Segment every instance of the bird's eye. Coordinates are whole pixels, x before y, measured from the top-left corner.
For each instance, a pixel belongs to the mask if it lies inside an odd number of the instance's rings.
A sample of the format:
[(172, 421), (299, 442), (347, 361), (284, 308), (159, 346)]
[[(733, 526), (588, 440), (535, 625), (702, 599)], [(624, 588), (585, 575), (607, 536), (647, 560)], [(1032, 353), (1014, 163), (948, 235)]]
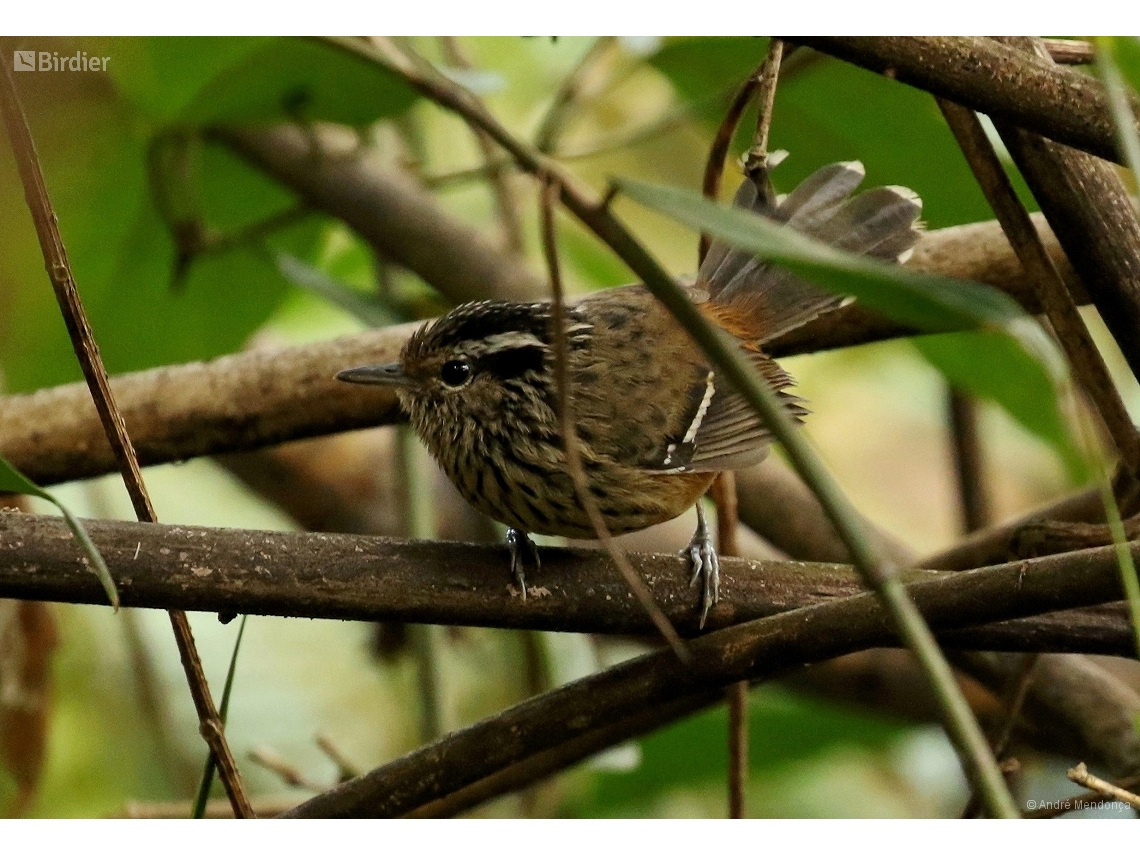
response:
[(471, 376), (471, 365), (465, 360), (450, 360), (443, 365), (440, 372), (440, 376), (443, 382), (450, 387), (457, 388), (466, 384)]

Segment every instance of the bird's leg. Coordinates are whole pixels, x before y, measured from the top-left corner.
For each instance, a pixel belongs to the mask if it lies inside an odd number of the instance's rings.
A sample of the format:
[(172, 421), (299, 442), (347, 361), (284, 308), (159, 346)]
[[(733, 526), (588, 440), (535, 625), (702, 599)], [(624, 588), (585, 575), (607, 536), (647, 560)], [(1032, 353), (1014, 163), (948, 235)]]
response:
[(691, 560), (694, 572), (689, 586), (693, 586), (700, 579), (702, 583), (702, 608), (700, 622), (700, 630), (704, 628), (708, 612), (719, 600), (719, 560), (710, 535), (703, 506), (698, 502), (696, 506), (698, 521), (696, 530), (686, 551)]
[(523, 600), (526, 600), (526, 593), (525, 568), (528, 563), (533, 565), (536, 571), (541, 568), (541, 562), (537, 548), (526, 532), (509, 526), (506, 533), (506, 542), (510, 553), (511, 563), (511, 572), (521, 591)]

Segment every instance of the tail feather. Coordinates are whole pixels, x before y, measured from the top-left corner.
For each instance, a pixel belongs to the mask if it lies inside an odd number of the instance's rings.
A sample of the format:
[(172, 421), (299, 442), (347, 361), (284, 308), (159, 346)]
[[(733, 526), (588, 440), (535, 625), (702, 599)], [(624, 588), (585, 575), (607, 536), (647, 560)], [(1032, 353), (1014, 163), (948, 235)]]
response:
[[(807, 225), (835, 205), (847, 198), (865, 178), (865, 169), (859, 161), (832, 164), (821, 168), (800, 183), (778, 206), (776, 218), (786, 222), (794, 218)], [(750, 180), (744, 184), (753, 184)]]
[[(851, 196), (866, 174), (862, 164), (856, 161), (828, 165), (813, 173), (773, 207), (750, 179), (744, 179), (733, 204), (775, 220), (811, 237), (847, 251), (895, 261), (909, 252), (921, 235), (921, 201), (912, 191), (901, 187), (880, 187)], [(715, 241), (700, 269), (699, 280), (713, 303), (727, 308), (740, 317), (747, 318), (749, 327), (756, 330), (759, 343), (771, 340), (843, 304), (847, 299), (827, 292), (789, 272), (745, 252)]]

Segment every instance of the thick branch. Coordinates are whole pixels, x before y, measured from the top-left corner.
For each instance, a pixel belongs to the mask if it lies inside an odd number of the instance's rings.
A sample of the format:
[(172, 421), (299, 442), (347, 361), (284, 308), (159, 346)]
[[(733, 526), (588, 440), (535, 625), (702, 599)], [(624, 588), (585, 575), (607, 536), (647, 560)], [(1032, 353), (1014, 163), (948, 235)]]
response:
[[(398, 403), (390, 391), (351, 386), (333, 380), (336, 371), (355, 365), (392, 361), (417, 324), (409, 324), (294, 348), (259, 349), (210, 361), (149, 370), (116, 377), (111, 385), (144, 466), (222, 452), (247, 450), (294, 439), (397, 421)], [(38, 483), (48, 484), (105, 474), (114, 469), (114, 461), (83, 384), (72, 384), (4, 399), (0, 407), (0, 453)]]
[[(506, 553), (503, 547), (308, 533), (286, 533), (96, 521), (87, 524), (128, 606), (355, 620), (389, 620), (581, 632), (652, 635), (655, 628), (605, 554), (595, 550), (543, 548), (538, 594), (523, 600), (510, 588)], [(0, 597), (91, 603), (102, 602), (100, 584), (87, 572), (68, 530), (58, 518), (5, 513), (0, 516)], [(710, 626), (720, 627), (858, 593), (863, 589), (854, 571), (845, 565), (773, 561), (758, 562), (724, 558), (721, 584), (728, 600), (709, 617)], [(1128, 625), (1119, 612), (1091, 609), (1052, 617), (1013, 621), (953, 634), (953, 646), (995, 649), (1084, 650), (1125, 655), (1130, 650)], [(688, 586), (687, 563), (679, 556), (635, 553), (628, 557), (669, 619), (685, 634), (697, 634), (700, 595)], [(1050, 561), (1082, 566), (1115, 567), (1112, 550), (1093, 550), (1028, 563), (1033, 569)], [(936, 579), (949, 574), (917, 570), (913, 579)], [(1069, 605), (1063, 587), (1051, 604), (1058, 609)], [(1076, 604), (1104, 601), (1096, 596)]]
[[(1140, 377), (1140, 268), (1140, 222), (1132, 201), (1112, 165), (1001, 121), (995, 123), (999, 133), (1073, 264), (1087, 286), (1091, 298), (1125, 356), (1135, 376)], [(1019, 39), (1014, 41), (1027, 48), (1039, 46), (1034, 42)], [(1127, 449), (1120, 449), (1131, 465)]]
[[(399, 417), (395, 394), (383, 388), (352, 387), (332, 380), (335, 372), (354, 365), (391, 361), (416, 325), (404, 325), (294, 348), (261, 349), (214, 360), (127, 374), (113, 379), (111, 386), (144, 466), (199, 456), (253, 449), (289, 440), (393, 422)], [(0, 398), (0, 453), (34, 481), (46, 485), (114, 472), (114, 462), (83, 384), (71, 384), (30, 394)], [(1029, 284), (996, 221), (938, 230), (924, 237), (908, 265), (918, 270), (981, 281), (1003, 288), (1033, 312), (1038, 309)], [(854, 306), (822, 317), (773, 343), (776, 356), (822, 350), (910, 333)], [(1047, 228), (1041, 235), (1059, 268), (1071, 278), (1071, 270)]]
[(981, 37), (883, 37), (815, 36), (790, 39), (961, 104), (1054, 140), (1112, 161), (1119, 160), (1116, 131), (1103, 85), (1092, 77)]

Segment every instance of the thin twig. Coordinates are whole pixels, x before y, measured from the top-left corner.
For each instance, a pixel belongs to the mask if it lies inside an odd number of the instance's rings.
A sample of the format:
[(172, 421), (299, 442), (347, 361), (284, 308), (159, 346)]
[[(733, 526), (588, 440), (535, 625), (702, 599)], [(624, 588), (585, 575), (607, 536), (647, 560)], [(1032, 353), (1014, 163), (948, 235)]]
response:
[(566, 76), (554, 96), (535, 133), (534, 142), (535, 148), (547, 155), (554, 153), (567, 118), (583, 93), (586, 82), (595, 65), (607, 56), (617, 44), (617, 38), (612, 36), (604, 36), (596, 39)]
[(976, 114), (964, 107), (939, 99), (939, 105), (990, 205), (1006, 233), (1012, 246), (1035, 285), (1038, 297), (1081, 386), (1091, 398), (1119, 453), (1132, 473), (1140, 477), (1140, 438), (1106, 365), (1057, 269), (1045, 250), (1037, 234)]
[(342, 782), (356, 776), (361, 773), (358, 767), (346, 758), (342, 751), (334, 744), (330, 738), (323, 734), (318, 734), (315, 741), (320, 750), (337, 766), (338, 781)]
[[(1074, 811), (1103, 806), (1105, 801), (1105, 795), (1091, 790), (1083, 794), (1056, 800), (1057, 804), (1027, 811), (1023, 814), (1023, 818), (1042, 819), (1050, 819)], [(1114, 786), (1124, 789), (1133, 789), (1140, 785), (1140, 774), (1112, 782)]]
[(951, 436), (960, 507), (964, 532), (969, 533), (985, 528), (991, 524), (992, 514), (989, 494), (986, 488), (978, 422), (978, 403), (976, 397), (951, 387), (948, 392)]
[(1002, 729), (994, 743), (994, 753), (1000, 759), (1004, 759), (1009, 748), (1016, 725), (1033, 683), (1034, 671), (1041, 658), (1038, 654), (1030, 654), (1025, 657), (1012, 694), (1012, 698), (1008, 705), (1006, 718)]
[[(1033, 672), (1040, 658), (1039, 654), (1027, 654), (1022, 659), (1019, 670), (1012, 684), (1007, 686), (1003, 694), (1007, 695), (1006, 712), (1002, 728), (993, 744), (994, 755), (1000, 762), (1004, 761), (1017, 723), (1029, 694), (1033, 679)], [(980, 805), (980, 800), (976, 792), (972, 792), (970, 798), (962, 812), (962, 818), (972, 818), (977, 815)]]
[(555, 369), (559, 406), (560, 431), (564, 442), (568, 467), (579, 500), (590, 519), (596, 535), (652, 621), (680, 659), (687, 662), (689, 657), (686, 647), (672, 624), (654, 601), (652, 593), (630, 565), (623, 551), (614, 541), (593, 496), (583, 467), (569, 388), (568, 348), (565, 326), (565, 311), (554, 219), (554, 204), (560, 193), (560, 187), (556, 179), (544, 176), (541, 201), (543, 246), (549, 272), (553, 300), (551, 310), (554, 331)]
[(1081, 65), (1093, 63), (1096, 56), (1094, 48), (1090, 42), (1079, 40), (1051, 38), (1045, 38), (1041, 40), (1055, 63), (1066, 65)]
[(254, 763), (272, 772), (280, 778), (283, 782), (292, 787), (297, 787), (309, 790), (313, 792), (322, 792), (327, 786), (310, 780), (298, 769), (283, 758), (266, 748), (257, 748), (248, 752), (247, 757)]
[(1067, 772), (1067, 778), (1091, 790), (1126, 804), (1140, 810), (1140, 796), (1095, 776), (1088, 772), (1086, 764), (1082, 762)]
[[(498, 216), (507, 248), (511, 253), (520, 254), (524, 249), (523, 231), (515, 198), (510, 183), (511, 170), (498, 165), (498, 153), (493, 143), (482, 130), (473, 127), (472, 131), (480, 148), (486, 168), (487, 180), (494, 194)], [(439, 41), (446, 59), (457, 67), (466, 70), (473, 70), (475, 66), (455, 36), (442, 36)]]
[[(760, 93), (756, 135), (745, 166), (746, 180), (753, 180), (750, 168), (755, 157), (765, 167), (767, 163), (767, 138), (782, 52), (782, 41), (772, 39), (766, 59), (742, 84), (719, 127), (707, 158), (702, 193), (712, 200), (718, 199), (727, 151), (743, 113), (756, 91)], [(728, 688), (727, 699), (729, 724), (728, 743), (728, 818), (744, 818), (745, 811), (749, 753), (748, 685), (747, 681), (741, 681)], [(717, 508), (718, 534), (718, 551), (723, 555), (738, 555), (736, 532), (738, 520), (734, 472), (721, 472), (713, 483), (710, 493)], [(711, 236), (701, 233), (699, 241), (699, 263), (703, 263), (711, 244)]]
[[(729, 717), (728, 750), (728, 788), (729, 818), (743, 818), (746, 804), (746, 788), (749, 764), (749, 721), (747, 713), (748, 691), (749, 685), (747, 681), (742, 681), (730, 686), (726, 693)], [(718, 552), (722, 557), (740, 555), (737, 540), (737, 526), (738, 522), (735, 474), (729, 470), (718, 474), (709, 490), (709, 494), (717, 508)]]
[[(716, 133), (707, 158), (702, 185), (702, 192), (707, 198), (718, 199), (719, 195), (727, 154), (740, 120), (760, 85), (760, 77), (767, 65), (766, 61), (753, 71), (737, 91)], [(712, 237), (701, 233), (698, 251), (698, 265), (703, 262), (711, 245)]]
[[(139, 462), (112, 394), (107, 374), (80, 298), (44, 179), (29, 127), (12, 78), (10, 53), (0, 50), (3, 73), (0, 77), (0, 100), (5, 124), (49, 276), (77, 357), (137, 516), (140, 521), (154, 523), (157, 518), (142, 479)], [(236, 816), (253, 817), (253, 811), (246, 796), (201, 664), (185, 612), (171, 611), (169, 615), (185, 673), (200, 722), (201, 733), (218, 763), (222, 778)]]
[(762, 68), (759, 82), (757, 123), (752, 146), (746, 155), (745, 164), (745, 173), (750, 176), (756, 175), (758, 170), (768, 170), (768, 143), (781, 65), (784, 52), (784, 44), (780, 39), (774, 38), (770, 42), (768, 56)]

